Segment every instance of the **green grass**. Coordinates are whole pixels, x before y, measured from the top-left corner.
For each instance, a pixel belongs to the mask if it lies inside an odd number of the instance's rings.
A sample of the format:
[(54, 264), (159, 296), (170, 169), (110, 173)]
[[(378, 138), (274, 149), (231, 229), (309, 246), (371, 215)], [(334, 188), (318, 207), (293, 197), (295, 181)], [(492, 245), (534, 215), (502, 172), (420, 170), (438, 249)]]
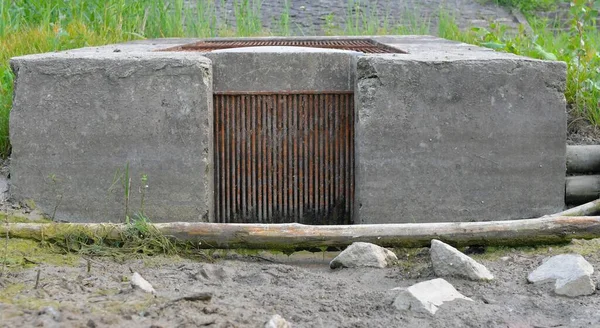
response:
[[(261, 23), (261, 0), (234, 0), (233, 15), (221, 11), (226, 0), (197, 0), (195, 8), (186, 7), (182, 0), (0, 0), (0, 157), (7, 157), (10, 153), (9, 126), (8, 122), (12, 99), (14, 77), (8, 64), (9, 58), (26, 54), (65, 50), (87, 46), (101, 45), (138, 39), (166, 37), (197, 37), (314, 34), (314, 30), (304, 31), (290, 22), (290, 0), (285, 0), (283, 14), (275, 19), (272, 30), (265, 30)], [(324, 32), (329, 35), (422, 34), (436, 34), (445, 38), (489, 47), (498, 50), (541, 59), (556, 59), (568, 62), (568, 83), (565, 95), (575, 114), (585, 118), (595, 125), (600, 125), (600, 58), (596, 51), (600, 46), (600, 38), (593, 22), (597, 14), (592, 7), (600, 5), (598, 0), (576, 0), (572, 10), (571, 30), (555, 33), (548, 29), (555, 23), (543, 21), (530, 17), (535, 33), (527, 36), (523, 30), (514, 35), (501, 26), (492, 25), (487, 29), (460, 30), (451, 15), (441, 10), (438, 31), (432, 31), (429, 18), (423, 18), (416, 14), (420, 8), (415, 8), (415, 14), (407, 14), (399, 18), (400, 24), (392, 23), (389, 7), (378, 13), (376, 2), (364, 0), (348, 0), (346, 17), (325, 16)], [(526, 12), (550, 7), (562, 0), (483, 0), (509, 6), (515, 6)], [(583, 7), (590, 8), (582, 14)]]
[(563, 2), (569, 2), (564, 0), (485, 0), (484, 2), (490, 3), (494, 3), (498, 5), (515, 8), (517, 8), (523, 12), (528, 13), (536, 11), (552, 10), (556, 8), (557, 4)]

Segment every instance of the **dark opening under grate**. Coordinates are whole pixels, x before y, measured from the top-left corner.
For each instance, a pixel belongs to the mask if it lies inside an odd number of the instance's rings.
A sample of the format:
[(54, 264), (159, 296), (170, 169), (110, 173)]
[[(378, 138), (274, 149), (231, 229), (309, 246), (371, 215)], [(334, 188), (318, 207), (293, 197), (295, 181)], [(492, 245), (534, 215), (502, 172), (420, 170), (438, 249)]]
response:
[(223, 223), (284, 223), (295, 222), (307, 224), (352, 224), (354, 200), (354, 105), (352, 92), (300, 94), (214, 94), (215, 176), (215, 221)]
[(347, 39), (343, 40), (238, 40), (234, 41), (216, 40), (201, 41), (196, 43), (189, 44), (163, 50), (165, 51), (192, 51), (209, 52), (214, 50), (234, 48), (270, 46), (291, 46), (317, 48), (321, 48), (349, 50), (366, 53), (405, 53), (404, 51), (384, 45), (369, 39)]

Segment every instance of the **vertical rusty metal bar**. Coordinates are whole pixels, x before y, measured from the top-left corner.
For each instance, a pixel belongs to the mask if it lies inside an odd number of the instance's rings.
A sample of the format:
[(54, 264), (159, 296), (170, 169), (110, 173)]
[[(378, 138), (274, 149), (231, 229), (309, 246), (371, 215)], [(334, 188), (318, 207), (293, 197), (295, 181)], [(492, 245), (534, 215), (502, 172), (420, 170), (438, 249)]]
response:
[(273, 150), (274, 150), (273, 163), (273, 182), (273, 212), (271, 217), (274, 223), (279, 223), (279, 198), (280, 194), (279, 189), (279, 174), (278, 174), (280, 166), (279, 163), (280, 149), (279, 145), (280, 139), (278, 135), (279, 133), (279, 125), (281, 121), (279, 113), (280, 108), (279, 103), (278, 97), (275, 97), (274, 101), (273, 116), (274, 120), (273, 141), (274, 145)]
[(273, 118), (274, 119), (272, 140), (273, 144), (273, 202), (272, 206), (273, 210), (271, 217), (274, 223), (279, 223), (279, 198), (280, 194), (279, 189), (279, 176), (278, 171), (280, 166), (279, 161), (280, 152), (279, 143), (280, 139), (278, 134), (280, 121), (281, 121), (279, 113), (280, 108), (279, 103), (279, 97), (274, 97)]
[(323, 95), (319, 95), (319, 100), (317, 110), (318, 113), (315, 118), (318, 127), (317, 132), (316, 138), (318, 143), (318, 165), (317, 169), (318, 173), (318, 182), (317, 180), (318, 187), (317, 192), (318, 202), (317, 200), (318, 208), (318, 213), (317, 222), (321, 224), (324, 208), (324, 193), (323, 195), (324, 187), (324, 142), (323, 138), (324, 124), (323, 119), (322, 119), (325, 107)]
[(339, 95), (332, 95), (333, 99), (331, 105), (331, 111), (329, 115), (331, 119), (329, 134), (332, 141), (331, 144), (330, 156), (331, 160), (330, 164), (331, 176), (331, 183), (329, 187), (329, 192), (331, 199), (329, 206), (329, 210), (331, 223), (336, 223), (338, 216), (336, 209), (338, 197), (337, 192), (337, 179), (338, 175), (337, 164), (337, 151), (339, 147), (338, 138), (336, 138), (337, 130), (338, 129), (337, 122), (338, 116), (340, 113), (339, 107), (340, 101)]
[(299, 200), (300, 189), (298, 185), (299, 177), (299, 167), (301, 162), (301, 158), (299, 154), (299, 143), (301, 142), (300, 133), (299, 121), (300, 109), (300, 103), (299, 99), (300, 95), (294, 95), (293, 108), (293, 116), (294, 120), (292, 129), (294, 134), (293, 137), (293, 158), (292, 163), (293, 167), (293, 180), (292, 184), (293, 196), (293, 200), (292, 202), (294, 210), (294, 222), (299, 222), (300, 218), (300, 208), (298, 200)]
[(282, 95), (281, 103), (282, 107), (282, 129), (280, 133), (282, 143), (282, 155), (279, 162), (282, 164), (281, 173), (281, 181), (282, 185), (281, 192), (282, 199), (281, 200), (281, 206), (282, 210), (281, 212), (282, 222), (287, 222), (287, 218), (289, 214), (288, 189), (289, 172), (288, 167), (289, 151), (288, 147), (289, 133), (289, 109), (290, 111), (289, 100), (291, 98), (286, 95)]
[(274, 197), (274, 187), (275, 183), (274, 178), (274, 167), (273, 158), (275, 145), (274, 134), (274, 120), (275, 122), (274, 113), (273, 98), (268, 98), (267, 109), (268, 134), (267, 138), (268, 142), (267, 151), (268, 164), (267, 168), (268, 184), (266, 187), (268, 195), (267, 213), (267, 217), (269, 221), (273, 218)]
[[(213, 135), (216, 136), (214, 140), (214, 149), (218, 151), (213, 151), (214, 182), (214, 191), (215, 195), (219, 195), (222, 189), (220, 183), (222, 180), (220, 169), (220, 161), (221, 153), (219, 152), (221, 149), (220, 145), (222, 138), (220, 137), (221, 133), (221, 127), (222, 121), (220, 116), (222, 111), (219, 103), (213, 96), (214, 111), (213, 115), (214, 119), (213, 128)], [(214, 211), (215, 219), (218, 220), (221, 216), (221, 212), (222, 208), (220, 203), (215, 202)], [(223, 199), (219, 196), (217, 196), (217, 199)]]
[(240, 217), (240, 222), (244, 222), (246, 215), (246, 182), (247, 178), (246, 173), (247, 160), (246, 153), (246, 144), (247, 134), (245, 130), (246, 118), (246, 96), (244, 95), (239, 96), (240, 102), (240, 109), (239, 113), (240, 117), (239, 141), (238, 145), (239, 149), (238, 165), (240, 166), (240, 186), (239, 184), (238, 189), (240, 196), (240, 206), (238, 214)]
[(223, 165), (222, 169), (225, 173), (226, 179), (225, 187), (222, 193), (226, 201), (226, 222), (230, 222), (232, 214), (231, 212), (232, 204), (232, 196), (230, 193), (232, 181), (231, 149), (232, 140), (231, 131), (231, 125), (232, 121), (231, 116), (231, 110), (232, 106), (231, 101), (231, 97), (223, 96), (224, 102), (224, 107), (223, 111), (225, 115), (226, 137), (225, 145), (224, 150), (225, 160), (222, 165)]
[(245, 205), (244, 214), (246, 218), (245, 221), (249, 222), (253, 222), (253, 214), (251, 213), (252, 203), (252, 193), (251, 189), (252, 183), (252, 172), (251, 170), (253, 158), (252, 155), (252, 134), (253, 129), (251, 126), (251, 109), (252, 111), (251, 102), (251, 95), (246, 97), (245, 116), (245, 132), (246, 136), (245, 151), (245, 170), (244, 175), (246, 176), (245, 181)]
[(254, 99), (254, 105), (256, 125), (255, 124), (256, 134), (256, 141), (254, 145), (255, 148), (254, 153), (256, 158), (255, 162), (255, 166), (253, 172), (255, 175), (255, 206), (256, 218), (257, 222), (262, 223), (263, 218), (262, 213), (262, 162), (261, 158), (262, 152), (262, 146), (263, 134), (262, 127), (263, 129), (262, 118), (262, 110), (261, 97), (257, 95)]
[(353, 223), (354, 201), (354, 105), (352, 94), (316, 93), (312, 94), (222, 94), (214, 96), (215, 173), (215, 222), (299, 222), (313, 224), (328, 224)]
[(230, 173), (230, 182), (228, 191), (230, 200), (230, 212), (229, 221), (234, 222), (236, 203), (235, 181), (236, 177), (235, 172), (235, 146), (236, 142), (235, 119), (235, 110), (236, 104), (235, 97), (229, 97), (230, 105), (229, 111), (230, 125), (229, 127), (231, 132), (229, 135), (229, 162), (227, 163)]
[(261, 120), (262, 124), (261, 149), (261, 162), (260, 166), (261, 184), (261, 200), (262, 198), (261, 207), (261, 218), (263, 223), (267, 223), (268, 213), (267, 209), (268, 203), (267, 188), (268, 184), (268, 180), (267, 169), (268, 165), (267, 150), (268, 135), (267, 112), (267, 103), (265, 97), (261, 97)]
[[(344, 198), (346, 202), (345, 203), (345, 212), (349, 214), (351, 205), (349, 201), (350, 191), (350, 183), (349, 179), (350, 173), (350, 150), (349, 152), (350, 144), (350, 133), (349, 129), (346, 129), (344, 137), (345, 149), (345, 176), (346, 185)], [(344, 111), (344, 115), (346, 119), (347, 126), (351, 124), (351, 119), (349, 111), (350, 102), (346, 102), (346, 110)]]
[(340, 100), (339, 109), (340, 113), (338, 117), (339, 124), (339, 128), (337, 132), (337, 139), (339, 144), (339, 148), (337, 152), (338, 170), (338, 178), (339, 180), (337, 186), (338, 189), (337, 194), (337, 209), (338, 213), (341, 217), (345, 217), (345, 213), (343, 208), (345, 201), (343, 197), (344, 179), (343, 180), (344, 166), (343, 156), (344, 144), (342, 138), (344, 129), (346, 129), (346, 125), (344, 123), (343, 117), (346, 106), (346, 99), (347, 99), (345, 95), (340, 95)]
[(278, 168), (278, 178), (277, 176), (278, 184), (278, 190), (277, 192), (278, 200), (277, 204), (278, 208), (278, 212), (277, 223), (284, 223), (283, 217), (284, 213), (284, 201), (283, 201), (285, 192), (284, 183), (284, 151), (285, 137), (283, 132), (285, 124), (284, 118), (285, 108), (285, 99), (286, 95), (281, 95), (278, 104), (278, 109), (277, 113), (278, 117), (278, 127), (277, 131), (278, 141), (278, 162), (277, 160)]
[(239, 123), (238, 116), (238, 101), (237, 97), (231, 97), (232, 106), (231, 109), (231, 127), (232, 131), (231, 152), (231, 175), (232, 179), (231, 184), (231, 192), (232, 196), (231, 201), (233, 206), (231, 208), (231, 218), (230, 218), (232, 222), (237, 222), (238, 204), (238, 194), (239, 178), (237, 148), (239, 132), (237, 131)]
[(246, 168), (246, 215), (248, 222), (255, 222), (253, 210), (254, 198), (253, 200), (255, 194), (253, 188), (253, 164), (254, 158), (253, 153), (254, 131), (254, 127), (252, 124), (252, 118), (254, 115), (254, 107), (252, 103), (253, 95), (247, 97), (246, 116), (246, 133), (248, 136), (246, 148), (247, 159)]
[(218, 165), (220, 165), (220, 169), (223, 174), (224, 178), (222, 182), (221, 198), (220, 202), (223, 202), (223, 208), (224, 208), (221, 220), (218, 222), (229, 222), (229, 218), (230, 198), (227, 193), (229, 189), (230, 174), (229, 170), (230, 166), (228, 162), (229, 162), (229, 141), (230, 137), (229, 114), (228, 112), (229, 108), (228, 98), (225, 96), (221, 96), (222, 113), (223, 117), (223, 125), (225, 134), (223, 136), (223, 141), (221, 149), (222, 155), (222, 162)]
[(288, 222), (296, 222), (296, 208), (294, 202), (294, 196), (295, 192), (294, 185), (294, 180), (295, 176), (294, 169), (294, 164), (297, 160), (294, 153), (294, 144), (296, 141), (296, 127), (294, 123), (294, 119), (297, 110), (295, 104), (296, 95), (290, 95), (288, 98), (288, 142), (287, 140), (288, 148), (288, 181), (287, 185), (288, 193)]
[(308, 178), (309, 165), (308, 165), (310, 156), (308, 150), (308, 131), (309, 127), (308, 120), (308, 106), (310, 95), (303, 95), (302, 112), (301, 123), (303, 127), (302, 134), (302, 154), (303, 164), (301, 169), (302, 171), (302, 179), (301, 183), (302, 187), (301, 214), (301, 218), (303, 221), (308, 212), (308, 199), (309, 191), (308, 186), (309, 186), (308, 182), (309, 176)]
[(291, 206), (289, 199), (289, 191), (290, 193), (289, 182), (291, 177), (289, 164), (290, 158), (290, 149), (289, 144), (291, 137), (291, 128), (290, 119), (292, 111), (291, 108), (291, 95), (285, 95), (284, 98), (285, 109), (284, 114), (284, 130), (281, 132), (284, 137), (283, 143), (284, 151), (282, 161), (284, 164), (283, 169), (283, 214), (284, 222), (290, 222)]
[(236, 218), (238, 223), (243, 223), (244, 194), (243, 191), (244, 177), (243, 146), (245, 139), (243, 131), (244, 129), (244, 98), (243, 96), (237, 96), (236, 121), (236, 127), (237, 131), (236, 134), (237, 138), (236, 147), (236, 157), (237, 181), (236, 189), (237, 193), (237, 199)]

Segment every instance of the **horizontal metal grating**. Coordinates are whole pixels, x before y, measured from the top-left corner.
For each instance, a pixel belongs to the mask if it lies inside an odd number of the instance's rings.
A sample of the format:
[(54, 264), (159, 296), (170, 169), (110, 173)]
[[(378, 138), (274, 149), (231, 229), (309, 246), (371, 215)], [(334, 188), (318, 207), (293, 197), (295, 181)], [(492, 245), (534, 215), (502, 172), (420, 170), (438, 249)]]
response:
[(285, 94), (214, 94), (215, 176), (215, 221), (223, 223), (284, 223), (295, 222), (307, 224), (352, 224), (354, 199), (354, 105), (352, 92), (337, 93)]
[(197, 51), (208, 52), (221, 49), (268, 46), (291, 46), (334, 49), (351, 50), (366, 53), (405, 53), (405, 52), (376, 42), (369, 39), (347, 39), (343, 40), (239, 40), (235, 41), (213, 40), (203, 41), (164, 50), (166, 51)]

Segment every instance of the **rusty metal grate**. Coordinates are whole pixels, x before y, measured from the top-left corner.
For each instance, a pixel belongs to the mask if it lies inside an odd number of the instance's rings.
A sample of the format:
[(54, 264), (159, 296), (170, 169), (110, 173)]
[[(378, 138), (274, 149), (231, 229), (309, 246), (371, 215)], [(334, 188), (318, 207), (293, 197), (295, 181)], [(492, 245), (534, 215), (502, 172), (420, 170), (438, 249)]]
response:
[(271, 93), (242, 94), (224, 93), (214, 95), (215, 175), (215, 222), (260, 223), (282, 223), (295, 222), (307, 224), (352, 224), (354, 197), (354, 105), (352, 92), (314, 93), (297, 94)]
[(163, 50), (165, 51), (195, 51), (208, 52), (220, 49), (224, 49), (246, 47), (273, 46), (291, 46), (334, 49), (351, 50), (366, 53), (405, 53), (404, 51), (384, 45), (369, 39), (347, 39), (343, 40), (240, 40), (234, 41), (214, 40), (203, 41)]

